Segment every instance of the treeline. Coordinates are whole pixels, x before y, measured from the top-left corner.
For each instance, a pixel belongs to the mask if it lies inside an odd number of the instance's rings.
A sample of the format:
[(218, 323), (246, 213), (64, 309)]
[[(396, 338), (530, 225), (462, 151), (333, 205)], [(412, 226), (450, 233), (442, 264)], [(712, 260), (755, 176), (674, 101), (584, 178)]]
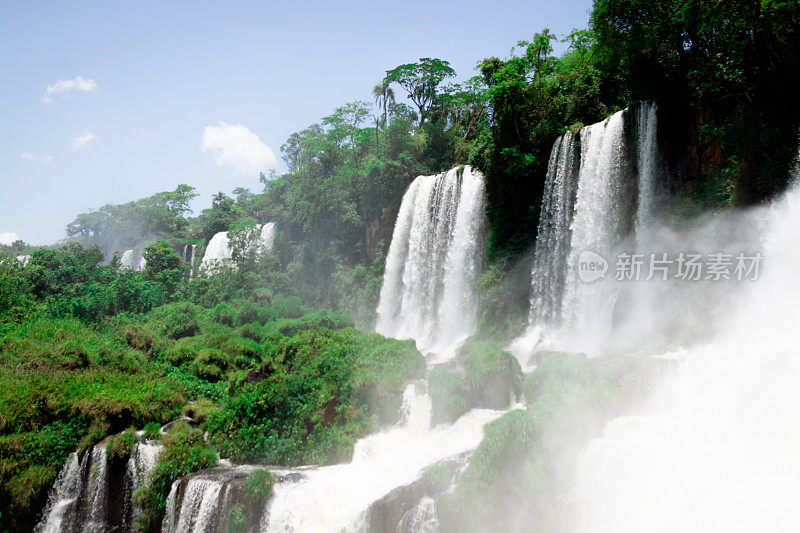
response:
[[(547, 163), (554, 138), (571, 128), (597, 121), (642, 99), (659, 103), (659, 145), (671, 171), (665, 184), (685, 212), (764, 201), (784, 188), (796, 147), (800, 105), (792, 93), (800, 75), (796, 50), (800, 48), (800, 5), (795, 1), (672, 1), (596, 0), (588, 28), (559, 37), (546, 29), (517, 44), (509, 58), (488, 57), (479, 63), (477, 75), (462, 83), (452, 83), (455, 73), (446, 60), (426, 58), (388, 70), (371, 91), (375, 102), (352, 101), (287, 139), (281, 150), (288, 172), (262, 177), (263, 191), (240, 189), (215, 195), (211, 207), (194, 218), (185, 216), (194, 191), (184, 184), (174, 191), (81, 215), (68, 226), (68, 236), (84, 244), (120, 249), (165, 238), (204, 245), (217, 231), (238, 230), (271, 220), (278, 224), (277, 253), (282, 269), (303, 299), (317, 305), (348, 308), (362, 326), (370, 324), (376, 303), (385, 257), (402, 194), (416, 175), (440, 172), (459, 164), (471, 164), (486, 174), (490, 228), (486, 254), (492, 273), (480, 283), (488, 299), (535, 240)], [(559, 39), (566, 51), (554, 56), (553, 45)]]

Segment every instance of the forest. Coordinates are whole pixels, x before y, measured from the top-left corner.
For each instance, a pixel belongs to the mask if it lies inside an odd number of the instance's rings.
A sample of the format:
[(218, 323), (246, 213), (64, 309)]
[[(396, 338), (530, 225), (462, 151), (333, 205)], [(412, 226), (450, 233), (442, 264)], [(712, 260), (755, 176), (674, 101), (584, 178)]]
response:
[[(488, 57), (459, 78), (445, 58), (418, 58), (376, 74), (371, 101), (349, 101), (287, 139), (280, 148), (286, 172), (261, 173), (261, 190), (235, 189), (215, 194), (199, 214), (189, 208), (197, 193), (191, 185), (77, 215), (65, 229), (66, 239), (47, 247), (18, 242), (0, 247), (0, 531), (32, 531), (69, 454), (105, 443), (110, 465), (128, 461), (137, 430), (164, 443), (150, 483), (133, 496), (142, 510), (136, 528), (150, 532), (160, 527), (173, 481), (216, 465), (220, 456), (235, 462), (286, 467), (348, 463), (358, 440), (397, 422), (407, 382), (427, 377), (435, 420), (452, 422), (473, 407), (503, 408), (509, 386), (528, 410), (514, 411), (487, 426), (486, 436), (455, 489), (442, 506), (439, 520), (443, 530), (462, 531), (499, 502), (509, 477), (519, 493), (540, 495), (524, 519), (533, 520), (553, 505), (542, 484), (558, 474), (547, 466), (548, 451), (560, 445), (558, 425), (578, 420), (590, 409), (606, 421), (622, 410), (625, 398), (646, 389), (660, 369), (638, 360), (604, 363), (555, 354), (527, 377), (504, 347), (524, 330), (530, 297), (530, 273), (551, 150), (556, 138), (643, 101), (658, 103), (658, 142), (671, 171), (665, 182), (675, 220), (688, 220), (702, 212), (761, 205), (786, 190), (800, 128), (800, 104), (794, 93), (800, 82), (800, 4), (795, 0), (673, 1), (595, 0), (588, 27), (561, 36), (537, 27), (515, 44), (508, 58)], [(485, 175), (487, 236), (477, 283), (478, 331), (459, 351), (456, 366), (430, 369), (413, 340), (395, 340), (373, 332), (389, 247), (404, 192), (417, 176), (435, 174), (467, 164)], [(218, 232), (228, 232), (232, 261), (211, 273), (200, 268), (202, 255)], [(255, 245), (261, 225), (275, 223), (275, 246), (263, 253)], [(141, 248), (146, 264), (142, 271), (121, 267), (121, 252)], [(195, 422), (159, 436), (159, 428), (185, 415)], [(520, 523), (498, 523), (486, 530), (518, 530)], [(542, 522), (527, 530), (554, 531), (553, 523)], [(444, 473), (430, 470), (424, 479), (433, 484)], [(196, 247), (191, 262), (182, 255), (185, 246)]]

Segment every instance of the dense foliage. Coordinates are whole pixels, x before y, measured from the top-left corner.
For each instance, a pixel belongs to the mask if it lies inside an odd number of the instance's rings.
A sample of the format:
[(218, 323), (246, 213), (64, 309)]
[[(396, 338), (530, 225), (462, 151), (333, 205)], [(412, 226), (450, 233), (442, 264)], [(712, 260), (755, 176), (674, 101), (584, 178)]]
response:
[[(85, 449), (114, 434), (105, 444), (110, 462), (125, 461), (136, 439), (131, 428), (145, 429), (150, 437), (158, 437), (157, 426), (188, 412), (204, 430), (169, 432), (151, 485), (136, 497), (144, 507), (143, 522), (158, 523), (171, 482), (184, 474), (215, 464), (217, 451), (234, 459), (275, 464), (327, 463), (349, 459), (354, 441), (397, 416), (404, 382), (424, 373), (424, 360), (411, 342), (396, 341), (356, 331), (347, 312), (307, 309), (296, 296), (279, 293), (281, 276), (272, 271), (270, 254), (243, 255), (236, 268), (226, 266), (217, 276), (183, 280), (180, 260), (170, 244), (159, 240), (146, 249), (147, 268), (140, 273), (101, 264), (102, 252), (73, 244), (62, 250), (37, 250), (25, 267), (12, 258), (0, 261), (0, 501), (0, 530), (30, 530), (62, 465), (72, 451)], [(201, 438), (205, 429), (211, 433), (211, 445)]]
[[(800, 80), (800, 5), (794, 0), (677, 1), (595, 0), (589, 28), (559, 38), (546, 29), (518, 43), (509, 57), (482, 59), (475, 77), (454, 84), (456, 74), (445, 59), (425, 58), (389, 69), (371, 91), (376, 103), (352, 101), (288, 138), (282, 149), (286, 172), (262, 175), (263, 190), (214, 194), (210, 207), (190, 217), (194, 188), (185, 185), (128, 203), (81, 214), (67, 226), (67, 241), (51, 247), (33, 247), (21, 241), (0, 246), (0, 530), (30, 530), (58, 471), (70, 453), (105, 441), (110, 458), (119, 462), (129, 453), (135, 427), (157, 438), (159, 426), (182, 412), (191, 416), (199, 428), (182, 427), (168, 435), (153, 484), (138, 494), (146, 523), (158, 523), (170, 484), (181, 475), (215, 464), (215, 451), (236, 460), (289, 465), (346, 461), (356, 439), (396, 419), (404, 381), (424, 375), (424, 360), (412, 344), (367, 333), (373, 320), (389, 243), (403, 193), (416, 175), (437, 173), (466, 162), (485, 173), (490, 230), (486, 248), (487, 267), (477, 284), (481, 340), (506, 339), (523, 325), (528, 307), (529, 251), (534, 242), (550, 150), (556, 136), (644, 99), (659, 105), (659, 147), (670, 170), (666, 184), (681, 212), (763, 201), (784, 188), (796, 146), (800, 105), (792, 92)], [(487, 428), (487, 436), (442, 508), (444, 528), (456, 531), (487, 523), (500, 529), (551, 529), (560, 472), (551, 467), (575, 443), (562, 441), (562, 429), (589, 421), (584, 437), (598, 432), (596, 422), (620, 412), (630, 392), (647, 387), (647, 374), (635, 362), (591, 361), (555, 353), (522, 386), (528, 408), (508, 413)], [(514, 358), (489, 343), (473, 340), (459, 353), (455, 366), (435, 368), (428, 376), (436, 421), (450, 421), (476, 406), (505, 408), (508, 390), (520, 391), (521, 371)], [(195, 268), (213, 235), (227, 230), (233, 259), (210, 276)], [(119, 268), (120, 255), (130, 248), (142, 253), (148, 264), (141, 273)], [(254, 245), (265, 222), (276, 222), (276, 245), (264, 254)], [(272, 480), (252, 480), (253, 498), (267, 498)], [(229, 518), (233, 531), (245, 527), (244, 509), (235, 506)], [(503, 502), (528, 500), (536, 495), (528, 509), (506, 509)], [(194, 265), (185, 264), (184, 245), (197, 245)], [(510, 485), (520, 498), (507, 498)]]

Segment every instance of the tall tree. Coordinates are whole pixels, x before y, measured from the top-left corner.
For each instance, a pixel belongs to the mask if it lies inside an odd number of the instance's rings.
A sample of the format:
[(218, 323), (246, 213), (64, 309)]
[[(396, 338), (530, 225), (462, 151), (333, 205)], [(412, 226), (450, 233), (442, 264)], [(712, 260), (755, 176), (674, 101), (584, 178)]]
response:
[(421, 58), (419, 62), (401, 65), (387, 72), (383, 84), (388, 85), (392, 83), (396, 83), (406, 90), (409, 98), (418, 109), (420, 117), (420, 127), (425, 123), (429, 111), (437, 96), (437, 88), (444, 79), (456, 76), (448, 61), (435, 58)]

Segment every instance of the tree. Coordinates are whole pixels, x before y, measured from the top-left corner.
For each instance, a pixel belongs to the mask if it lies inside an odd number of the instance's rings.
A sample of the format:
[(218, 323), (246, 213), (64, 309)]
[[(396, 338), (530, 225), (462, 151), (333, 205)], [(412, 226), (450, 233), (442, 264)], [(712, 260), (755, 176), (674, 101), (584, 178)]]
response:
[(409, 98), (418, 109), (420, 117), (420, 127), (425, 123), (429, 109), (437, 95), (436, 89), (444, 79), (455, 76), (455, 72), (450, 66), (448, 61), (435, 58), (421, 58), (419, 62), (401, 65), (387, 72), (382, 85), (388, 85), (396, 83), (406, 90)]
[(159, 240), (147, 247), (143, 253), (146, 263), (144, 274), (145, 278), (161, 283), (171, 294), (181, 279), (181, 262), (180, 257), (170, 244), (164, 240)]
[(384, 80), (382, 82), (374, 87), (372, 92), (377, 106), (383, 109), (383, 127), (386, 128), (388, 124), (388, 109), (389, 105), (395, 102), (395, 94), (389, 83)]

